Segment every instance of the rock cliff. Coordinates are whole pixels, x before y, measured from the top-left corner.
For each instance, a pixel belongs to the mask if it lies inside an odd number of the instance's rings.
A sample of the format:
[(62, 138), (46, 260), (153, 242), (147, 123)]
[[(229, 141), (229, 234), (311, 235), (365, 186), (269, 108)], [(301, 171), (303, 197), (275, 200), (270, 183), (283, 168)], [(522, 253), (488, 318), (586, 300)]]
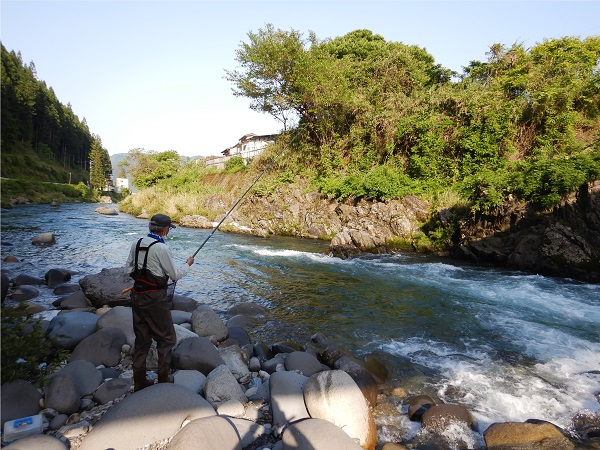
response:
[[(477, 218), (464, 218), (458, 221), (448, 249), (449, 256), (478, 263), (512, 268), (545, 275), (573, 278), (590, 282), (600, 282), (600, 181), (583, 184), (579, 190), (565, 197), (559, 206), (551, 210), (539, 210), (528, 204), (512, 201), (490, 213)], [(444, 216), (443, 212), (432, 211), (430, 203), (412, 196), (384, 202), (352, 201), (337, 201), (308, 190), (302, 183), (280, 188), (265, 196), (248, 196), (221, 226), (224, 231), (240, 231), (260, 236), (280, 235), (329, 240), (331, 253), (336, 256), (347, 257), (364, 253), (386, 253), (398, 248), (420, 249), (417, 243), (423, 236), (423, 225), (437, 214)]]

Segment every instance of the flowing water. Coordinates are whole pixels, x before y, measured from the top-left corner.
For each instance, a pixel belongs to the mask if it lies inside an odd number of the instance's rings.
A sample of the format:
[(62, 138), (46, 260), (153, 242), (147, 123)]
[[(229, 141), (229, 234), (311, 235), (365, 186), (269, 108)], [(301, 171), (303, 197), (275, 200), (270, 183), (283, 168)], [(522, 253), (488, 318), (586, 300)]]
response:
[[(544, 419), (566, 428), (577, 411), (600, 411), (600, 285), (456, 263), (449, 260), (411, 254), (367, 256), (346, 261), (328, 256), (326, 242), (283, 238), (259, 238), (217, 232), (198, 254), (190, 274), (178, 283), (176, 291), (213, 307), (220, 315), (237, 302), (255, 302), (269, 309), (267, 325), (251, 333), (252, 339), (271, 343), (289, 338), (303, 343), (318, 331), (334, 339), (358, 356), (372, 354), (385, 363), (390, 372), (390, 384), (404, 387), (410, 395), (429, 394), (447, 402), (465, 405), (475, 415), (480, 432), (493, 422)], [(132, 241), (147, 232), (147, 222), (125, 214), (107, 216), (95, 213), (96, 204), (80, 204), (55, 207), (45, 205), (21, 206), (2, 213), (2, 258), (13, 253), (22, 263), (2, 265), (13, 276), (21, 272), (43, 277), (48, 269), (60, 267), (77, 271), (73, 281), (107, 268), (123, 266)], [(194, 252), (210, 231), (177, 227), (167, 239), (175, 257), (182, 262)], [(58, 244), (44, 249), (30, 244), (36, 234), (55, 231)], [(396, 427), (409, 437), (417, 428), (400, 414)], [(36, 302), (48, 305), (58, 297), (42, 287)], [(407, 411), (407, 400), (397, 403), (399, 414)]]

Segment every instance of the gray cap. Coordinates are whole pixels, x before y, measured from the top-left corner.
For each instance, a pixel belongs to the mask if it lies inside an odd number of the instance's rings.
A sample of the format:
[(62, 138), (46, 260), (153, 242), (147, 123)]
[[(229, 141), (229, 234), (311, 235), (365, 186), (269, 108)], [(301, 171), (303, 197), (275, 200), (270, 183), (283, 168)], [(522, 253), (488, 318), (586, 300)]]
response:
[(156, 214), (154, 215), (153, 215), (150, 221), (150, 225), (152, 225), (162, 227), (168, 226), (171, 228), (176, 228), (172, 223), (170, 217), (166, 215), (162, 214)]

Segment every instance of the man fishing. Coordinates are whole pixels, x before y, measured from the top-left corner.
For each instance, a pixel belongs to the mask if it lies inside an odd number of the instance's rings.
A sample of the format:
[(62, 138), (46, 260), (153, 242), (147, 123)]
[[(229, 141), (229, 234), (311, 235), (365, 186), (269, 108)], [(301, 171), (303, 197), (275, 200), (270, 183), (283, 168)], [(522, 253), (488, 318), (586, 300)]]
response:
[(189, 257), (185, 263), (178, 267), (174, 264), (171, 252), (164, 240), (171, 228), (175, 228), (169, 216), (162, 214), (155, 214), (151, 219), (149, 225), (149, 234), (133, 243), (127, 261), (125, 271), (133, 277), (134, 283), (131, 298), (135, 339), (135, 348), (133, 357), (134, 391), (138, 391), (154, 383), (146, 378), (146, 359), (153, 339), (157, 342), (158, 362), (158, 383), (173, 382), (173, 377), (169, 374), (173, 347), (176, 343), (176, 337), (167, 292), (168, 281), (176, 282), (188, 273), (190, 267), (194, 262), (194, 257)]

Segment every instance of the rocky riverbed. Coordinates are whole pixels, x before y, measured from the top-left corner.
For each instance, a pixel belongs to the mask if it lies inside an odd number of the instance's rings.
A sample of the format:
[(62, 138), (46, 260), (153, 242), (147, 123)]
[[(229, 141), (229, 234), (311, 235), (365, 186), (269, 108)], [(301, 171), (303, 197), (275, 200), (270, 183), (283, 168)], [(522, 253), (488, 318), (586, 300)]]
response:
[[(99, 448), (240, 449), (452, 449), (456, 448), (491, 449), (523, 448), (548, 449), (598, 448), (600, 444), (600, 414), (583, 411), (572, 418), (572, 426), (564, 430), (546, 421), (496, 423), (481, 431), (471, 413), (461, 404), (445, 404), (430, 396), (409, 394), (401, 384), (389, 385), (386, 368), (374, 357), (358, 358), (325, 336), (317, 333), (306, 342), (251, 342), (249, 331), (265, 325), (270, 313), (259, 305), (247, 302), (235, 304), (223, 316), (188, 296), (175, 296), (171, 312), (178, 337), (173, 360), (174, 384), (153, 384), (140, 392), (132, 392), (131, 355), (134, 343), (131, 314), (127, 296), (121, 292), (132, 284), (121, 268), (106, 269), (84, 277), (77, 283), (71, 283), (68, 270), (50, 269), (41, 280), (24, 273), (3, 276), (3, 294), (9, 303), (34, 298), (36, 289), (52, 289), (60, 295), (49, 312), (32, 303), (44, 321), (47, 338), (69, 355), (58, 371), (48, 376), (41, 390), (24, 380), (15, 380), (2, 386), (2, 423), (41, 413), (44, 432), (16, 440), (13, 448), (30, 449)], [(397, 426), (404, 421), (412, 423), (420, 430), (413, 436), (403, 436)], [(155, 378), (156, 353), (152, 350), (148, 360), (149, 377)], [(38, 238), (51, 246), (52, 236), (43, 235)], [(3, 264), (8, 267), (15, 258), (6, 257)]]

